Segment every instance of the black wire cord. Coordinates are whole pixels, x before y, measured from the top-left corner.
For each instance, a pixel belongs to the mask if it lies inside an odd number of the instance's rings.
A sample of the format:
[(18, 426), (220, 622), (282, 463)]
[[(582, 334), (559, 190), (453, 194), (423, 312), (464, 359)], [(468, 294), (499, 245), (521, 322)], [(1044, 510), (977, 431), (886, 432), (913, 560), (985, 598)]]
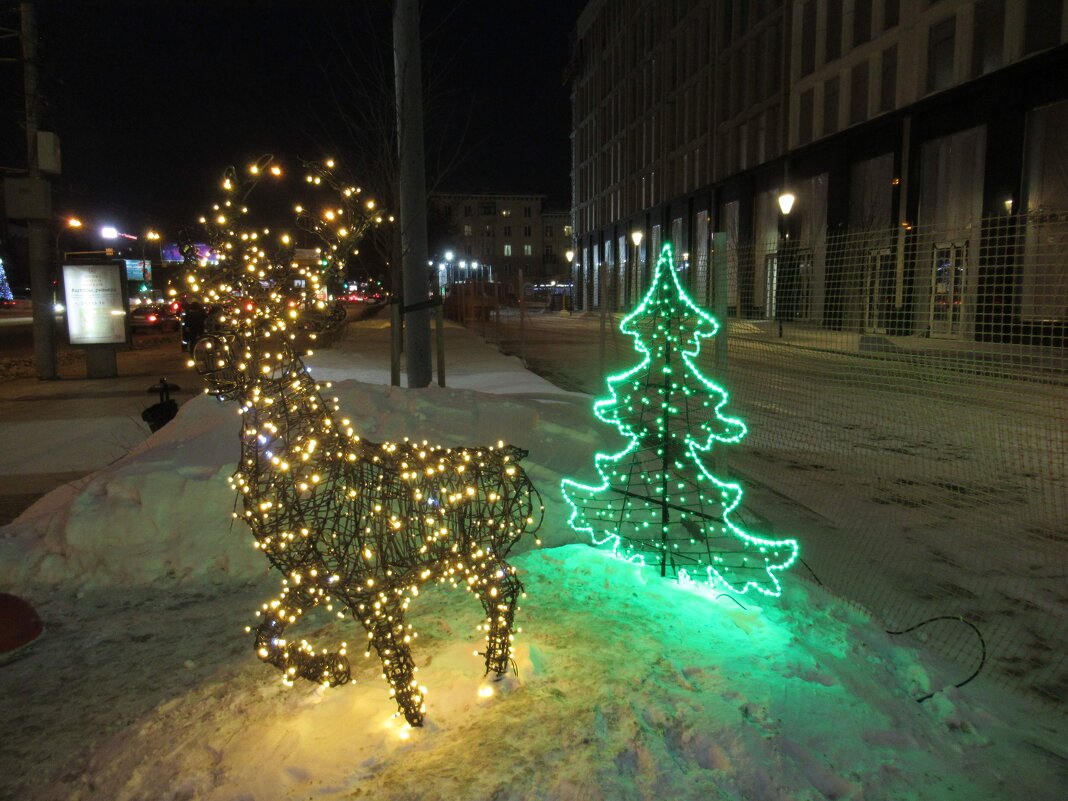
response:
[[(957, 621), (969, 627), (977, 637), (980, 645), (981, 654), (978, 666), (966, 679), (954, 685), (955, 688), (963, 687), (978, 676), (985, 664), (987, 651), (984, 637), (978, 628), (972, 623), (959, 616), (944, 615), (930, 618), (905, 629), (897, 631), (891, 630), (885, 630), (888, 634), (896, 636), (906, 634), (933, 622), (944, 620)], [(936, 694), (932, 692), (915, 700), (921, 704)]]

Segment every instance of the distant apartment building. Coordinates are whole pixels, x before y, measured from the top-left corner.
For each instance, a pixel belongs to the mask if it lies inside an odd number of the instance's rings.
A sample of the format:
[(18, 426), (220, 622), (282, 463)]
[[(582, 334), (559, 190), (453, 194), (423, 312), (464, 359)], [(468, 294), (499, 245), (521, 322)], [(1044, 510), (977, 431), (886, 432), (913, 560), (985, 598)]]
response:
[(569, 210), (545, 208), (545, 195), (512, 193), (436, 193), (430, 201), (444, 222), (446, 231), (431, 243), (432, 259), (443, 260), (447, 252), (452, 255), (448, 272), (450, 280), (463, 280), (464, 274), (513, 283), (522, 269), (525, 282), (566, 274), (570, 271), (565, 255), (574, 239)]
[[(577, 21), (571, 70), (576, 307), (625, 307), (637, 300), (662, 241), (675, 244), (679, 269), (696, 300), (711, 305), (713, 232), (722, 232), (727, 254), (726, 306), (732, 315), (881, 333), (1063, 345), (1068, 304), (1068, 195), (1068, 1), (1053, 0), (591, 0)], [(779, 204), (784, 194), (794, 198), (792, 209)], [(643, 236), (636, 253), (630, 234)]]

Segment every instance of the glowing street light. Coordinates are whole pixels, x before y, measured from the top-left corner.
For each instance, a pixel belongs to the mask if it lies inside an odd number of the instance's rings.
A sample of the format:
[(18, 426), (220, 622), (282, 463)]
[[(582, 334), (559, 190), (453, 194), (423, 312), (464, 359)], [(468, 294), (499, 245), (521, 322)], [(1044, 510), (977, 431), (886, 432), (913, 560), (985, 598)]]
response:
[(84, 225), (81, 220), (75, 217), (70, 217), (72, 218), (67, 219), (67, 227), (74, 229), (80, 228)]
[(107, 225), (100, 228), (100, 236), (105, 239), (114, 239), (118, 238), (119, 234), (118, 230), (113, 226)]

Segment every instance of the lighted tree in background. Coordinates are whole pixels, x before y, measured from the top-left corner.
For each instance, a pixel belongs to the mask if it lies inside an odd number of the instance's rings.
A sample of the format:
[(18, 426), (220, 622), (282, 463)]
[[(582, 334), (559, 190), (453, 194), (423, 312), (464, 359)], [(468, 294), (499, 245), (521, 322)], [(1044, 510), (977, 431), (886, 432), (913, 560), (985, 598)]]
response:
[(13, 295), (8, 282), (4, 265), (2, 258), (0, 258), (0, 299), (9, 300), (13, 299)]
[(640, 564), (659, 566), (660, 573), (743, 592), (753, 589), (773, 596), (782, 592), (777, 575), (798, 559), (796, 540), (766, 538), (746, 532), (735, 515), (744, 495), (740, 486), (715, 475), (711, 466), (713, 449), (740, 442), (748, 430), (742, 421), (723, 413), (729, 395), (721, 385), (703, 375), (698, 363), (703, 341), (716, 335), (720, 325), (689, 298), (677, 279), (670, 245), (664, 245), (648, 291), (636, 309), (622, 321), (621, 330), (632, 337), (641, 361), (629, 370), (607, 378), (608, 396), (594, 403), (595, 417), (617, 428), (629, 443), (617, 453), (595, 455), (595, 466), (601, 483), (591, 486), (566, 478), (562, 483), (563, 495), (571, 507), (570, 526), (591, 536), (594, 544), (611, 546), (617, 556)]

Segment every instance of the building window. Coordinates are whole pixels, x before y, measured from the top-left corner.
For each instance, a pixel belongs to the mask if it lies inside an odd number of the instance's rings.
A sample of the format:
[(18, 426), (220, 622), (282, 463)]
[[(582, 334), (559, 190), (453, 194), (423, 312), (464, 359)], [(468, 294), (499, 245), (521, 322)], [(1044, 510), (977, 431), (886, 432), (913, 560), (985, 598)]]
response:
[(554, 253), (552, 244), (546, 244), (543, 251), (545, 256), (549, 257), (553, 256)]
[(566, 237), (570, 237), (573, 236), (573, 225), (565, 225), (563, 230)]
[(842, 0), (828, 0), (826, 10), (825, 53), (824, 63), (828, 63), (841, 57), (842, 27)]
[(531, 217), (531, 207), (527, 206), (524, 209), (523, 215), (526, 219)]
[(443, 205), (443, 215), (447, 218), (451, 218), (453, 211), (451, 205)]
[(472, 206), (470, 205), (465, 205), (464, 208), (464, 216), (472, 216)]
[(834, 76), (826, 82), (824, 86), (823, 121), (823, 135), (827, 135), (836, 131), (838, 126), (839, 90), (839, 76)]
[(885, 0), (884, 11), (884, 30), (889, 30), (899, 24), (900, 8), (900, 0)]
[(466, 223), (463, 226), (463, 232), (464, 236), (468, 236), (469, 237), (473, 235), (473, 229), (472, 224)]
[(851, 74), (850, 124), (854, 124), (864, 121), (868, 115), (869, 67), (867, 60), (854, 65)]
[(511, 244), (503, 244), (503, 256), (512, 256), (512, 248)]
[(812, 141), (814, 128), (813, 124), (814, 106), (814, 91), (810, 89), (801, 94), (800, 99), (800, 112), (798, 134), (799, 132), (799, 140), (798, 144), (803, 145)]
[[(810, 74), (815, 68), (816, 15), (816, 0), (810, 0), (804, 6), (802, 12), (802, 23), (801, 66), (801, 77)], [(728, 2), (724, 4), (729, 8), (733, 5)]]
[(1054, 47), (1060, 43), (1060, 33), (1062, 25), (1062, 0), (1026, 0), (1027, 4), (1025, 20), (1025, 36), (1024, 53), (1030, 53)]
[(948, 88), (953, 82), (953, 60), (955, 41), (955, 16), (951, 16), (931, 27), (929, 31), (928, 48), (927, 81), (927, 92), (933, 92)]
[(480, 215), (487, 216), (494, 216), (496, 213), (496, 207), (495, 203), (489, 202), (479, 203)]
[(974, 25), (972, 75), (978, 76), (1002, 67), (1005, 14), (1005, 0), (978, 0), (975, 7), (975, 18)]
[(887, 111), (894, 109), (896, 104), (897, 45), (895, 44), (884, 50), (882, 56), (879, 111)]
[(511, 226), (509, 225), (505, 225), (507, 226), (503, 226), (503, 235), (506, 236), (510, 236), (512, 232)]
[(544, 230), (545, 237), (553, 237), (553, 226), (547, 225)]
[(853, 29), (853, 45), (854, 47), (867, 42), (871, 40), (872, 20), (872, 0), (855, 0), (854, 8)]
[(524, 226), (524, 237), (528, 237), (532, 236), (532, 227), (528, 225), (529, 226)]
[(490, 237), (494, 235), (493, 226), (489, 224), (484, 224), (483, 229), (484, 236)]
[(523, 252), (524, 256), (532, 256), (533, 252), (533, 246), (529, 244), (523, 244)]

